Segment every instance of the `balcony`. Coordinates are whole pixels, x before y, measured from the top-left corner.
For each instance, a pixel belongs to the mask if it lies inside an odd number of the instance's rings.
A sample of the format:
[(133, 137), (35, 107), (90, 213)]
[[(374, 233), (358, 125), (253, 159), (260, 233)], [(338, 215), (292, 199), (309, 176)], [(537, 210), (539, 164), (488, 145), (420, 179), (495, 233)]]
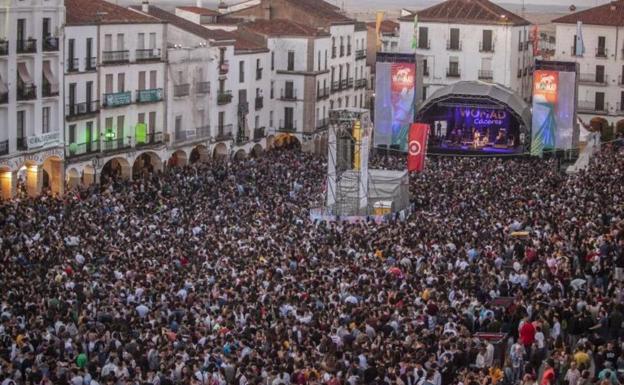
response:
[(0, 40), (0, 56), (7, 56), (9, 52), (9, 42), (5, 40)]
[(347, 81), (346, 87), (347, 89), (352, 88), (353, 88), (354, 84), (354, 79), (352, 78), (348, 78)]
[(193, 140), (198, 139), (197, 135), (197, 131), (194, 129), (184, 130), (186, 129), (176, 129), (174, 135), (174, 143), (180, 143)]
[(86, 102), (71, 104), (66, 105), (66, 120), (72, 120), (99, 112), (99, 102), (97, 99), (96, 101)]
[(219, 74), (222, 75), (226, 75), (229, 71), (229, 65), (228, 61), (224, 60), (220, 62), (219, 67)]
[(163, 142), (163, 133), (161, 132), (148, 132), (150, 133), (146, 133), (144, 138), (135, 138), (136, 142), (136, 147), (144, 147), (154, 145), (162, 144)]
[(254, 131), (253, 140), (257, 142), (264, 138), (265, 136), (265, 128), (263, 127), (259, 127), (261, 128), (255, 128)]
[(227, 90), (229, 91), (219, 91), (218, 95), (217, 96), (217, 104), (220, 105), (224, 105), (229, 104), (232, 100), (232, 95), (231, 91)]
[(494, 51), (494, 46), (492, 42), (486, 42), (484, 45), (484, 42), (480, 42), (479, 49), (480, 52), (491, 53), (495, 52)]
[(491, 70), (478, 70), (478, 79), (481, 80), (493, 80), (493, 71)]
[(137, 90), (136, 94), (137, 98), (136, 99), (137, 103), (149, 103), (158, 102), (163, 100), (163, 88), (154, 88), (156, 89)]
[(59, 141), (61, 136), (59, 131), (53, 131), (55, 132), (50, 132), (39, 135), (30, 136), (25, 138), (27, 142), (26, 145), (28, 149), (38, 148), (57, 144)]
[(126, 138), (120, 138), (108, 138), (103, 140), (101, 145), (102, 151), (109, 152), (127, 149), (131, 147), (130, 142), (130, 137)]
[(421, 41), (419, 39), (417, 46), (418, 49), (422, 49), (429, 50), (430, 48), (430, 40), (424, 41), (425, 40)]
[(447, 50), (450, 51), (461, 51), (462, 49), (462, 42), (460, 41), (447, 40)]
[(9, 93), (7, 92), (2, 92), (4, 93), (0, 93), (0, 105), (5, 104), (9, 103), (8, 102), (9, 97)]
[(347, 79), (344, 79), (340, 80), (340, 89), (343, 90), (347, 88)]
[(37, 95), (36, 85), (32, 84), (30, 85), (26, 85), (17, 88), (17, 100), (20, 101), (24, 101), (36, 99)]
[(51, 84), (47, 81), (42, 84), (42, 96), (45, 97), (54, 97), (59, 95), (59, 89), (53, 90), (52, 84)]
[(174, 97), (181, 97), (188, 96), (190, 93), (190, 84), (186, 83), (188, 84), (182, 84), (174, 85)]
[(135, 55), (136, 61), (159, 61), (161, 58), (161, 50), (156, 48), (152, 48), (154, 49), (138, 49), (135, 51)]
[(71, 143), (66, 146), (66, 154), (69, 158), (87, 154), (99, 152), (100, 146), (99, 141), (91, 141), (93, 142), (75, 143)]
[(235, 139), (235, 143), (238, 145), (243, 145), (249, 142), (249, 137), (245, 134), (244, 130), (240, 130), (240, 128)]
[(27, 138), (23, 137), (16, 139), (16, 144), (17, 150), (23, 151), (28, 149), (27, 140)]
[(9, 151), (9, 140), (3, 140), (5, 141), (0, 141), (0, 156), (7, 155)]
[(608, 49), (604, 47), (598, 47), (597, 49), (596, 47), (595, 57), (598, 58), (607, 58), (608, 56)]
[(571, 48), (570, 52), (570, 56), (575, 57), (583, 57), (583, 55), (582, 53), (579, 55), (576, 54), (576, 45), (573, 45)]
[(205, 139), (209, 138), (211, 133), (210, 129), (210, 125), (204, 125), (196, 128), (195, 133), (195, 137), (198, 139)]
[(297, 90), (295, 89), (285, 89), (287, 90), (282, 89), (281, 92), (280, 96), (280, 100), (287, 101), (296, 101), (297, 99)]
[(328, 118), (318, 119), (316, 126), (316, 130), (319, 131), (323, 131), (327, 129), (329, 125), (329, 120)]
[(294, 133), (296, 131), (297, 127), (297, 121), (288, 121), (280, 120), (279, 125), (279, 131), (284, 132)]
[(232, 138), (232, 124), (228, 124), (226, 125), (222, 125), (218, 126), (218, 129), (217, 134), (215, 139), (218, 141), (231, 140)]
[(331, 91), (332, 93), (340, 91), (340, 82), (336, 81), (334, 81), (333, 83), (332, 81)]
[(604, 103), (600, 105), (592, 101), (579, 101), (577, 107), (578, 113), (586, 113), (607, 114), (608, 112), (608, 103)]
[(60, 47), (59, 43), (59, 39), (58, 37), (48, 36), (50, 37), (45, 37), (43, 40), (43, 46), (42, 48), (44, 52), (55, 52), (59, 51), (59, 47)]
[(88, 57), (86, 58), (85, 59), (85, 71), (95, 71), (97, 67), (97, 64), (96, 57)]
[(128, 105), (132, 103), (131, 91), (124, 91), (126, 92), (108, 93), (104, 94), (104, 101), (103, 108), (113, 108)]
[(195, 90), (197, 94), (209, 94), (210, 92), (210, 82), (208, 81), (202, 81), (200, 82), (196, 82), (195, 86)]
[(117, 51), (102, 51), (102, 64), (110, 64), (125, 63), (129, 62), (129, 50), (121, 50)]
[(461, 77), (461, 73), (459, 69), (457, 68), (447, 68), (446, 72), (446, 76), (449, 78), (457, 78)]
[(364, 49), (360, 49), (355, 52), (355, 59), (358, 60), (362, 60), (366, 58), (366, 50)]
[(256, 80), (261, 80), (262, 78), (263, 69), (261, 68), (257, 68), (256, 71)]
[(367, 87), (367, 79), (361, 78), (363, 79), (357, 79), (355, 82), (355, 87), (356, 89), (365, 88)]
[(263, 108), (263, 97), (261, 96), (257, 96), (255, 99), (255, 110), (259, 110)]
[(580, 73), (579, 76), (579, 80), (578, 80), (580, 84), (594, 85), (605, 86), (608, 84), (608, 79), (607, 75), (603, 75), (601, 76), (597, 74), (593, 73)]
[(245, 101), (240, 101), (239, 99), (238, 108), (238, 114), (242, 115), (246, 115), (249, 111), (249, 103)]
[(18, 54), (23, 54), (36, 53), (37, 51), (37, 40), (35, 39), (29, 39), (25, 40), (17, 40), (16, 43), (16, 50)]
[(323, 87), (325, 88), (317, 88), (317, 100), (321, 100), (329, 97), (330, 92), (328, 87)]
[(79, 70), (79, 59), (77, 58), (68, 58), (67, 61), (67, 72), (78, 72)]

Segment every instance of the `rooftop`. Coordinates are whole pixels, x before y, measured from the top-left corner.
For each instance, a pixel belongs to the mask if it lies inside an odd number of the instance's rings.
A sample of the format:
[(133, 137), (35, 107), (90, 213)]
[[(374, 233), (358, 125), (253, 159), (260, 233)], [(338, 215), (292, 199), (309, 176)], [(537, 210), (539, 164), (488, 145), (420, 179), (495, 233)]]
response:
[(314, 1), (310, 0), (286, 0), (291, 4), (317, 17), (322, 18), (332, 23), (349, 22), (353, 22), (354, 20), (344, 15), (339, 7), (333, 5), (323, 0), (318, 0)]
[(618, 0), (602, 5), (577, 12), (552, 20), (553, 23), (563, 23), (576, 24), (579, 20), (584, 24), (592, 25), (613, 26), (624, 26), (624, 0)]
[(197, 14), (203, 16), (215, 16), (220, 15), (218, 11), (203, 7), (189, 6), (179, 6), (181, 7), (177, 7), (177, 9)]
[[(380, 27), (380, 31), (383, 33), (389, 33), (387, 34), (393, 33), (397, 30), (399, 29), (399, 23), (396, 22), (391, 20), (383, 20)], [(367, 26), (372, 28), (376, 28), (376, 22), (369, 22), (368, 21)]]
[(267, 36), (326, 36), (328, 34), (313, 27), (284, 19), (275, 19), (269, 20), (259, 19), (252, 22), (246, 23), (243, 26), (257, 33)]
[(414, 12), (410, 15), (402, 17), (398, 20), (405, 21), (413, 21), (413, 14), (418, 15), (418, 21), (429, 22), (437, 22), (467, 24), (480, 24), (485, 25), (502, 24), (519, 26), (526, 25), (530, 25), (530, 22), (523, 18), (488, 0), (448, 0), (422, 10)]
[(245, 54), (261, 52), (268, 52), (268, 49), (265, 43), (258, 41), (253, 40), (248, 37), (243, 35), (240, 31), (237, 31), (232, 33), (234, 34), (236, 40), (235, 43), (235, 54)]
[(148, 16), (103, 0), (65, 0), (66, 14), (66, 23), (69, 25), (109, 24), (159, 23), (161, 21)]

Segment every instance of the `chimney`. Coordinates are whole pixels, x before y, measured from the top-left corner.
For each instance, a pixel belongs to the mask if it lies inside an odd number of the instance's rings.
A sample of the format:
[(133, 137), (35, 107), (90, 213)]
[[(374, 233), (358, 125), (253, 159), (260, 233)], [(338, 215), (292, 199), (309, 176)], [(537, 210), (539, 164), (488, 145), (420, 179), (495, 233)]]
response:
[(142, 3), (142, 8), (141, 6), (142, 12), (147, 13), (149, 12), (149, 4), (148, 0), (143, 0)]
[(196, 6), (200, 8), (202, 8), (202, 0), (196, 0)]

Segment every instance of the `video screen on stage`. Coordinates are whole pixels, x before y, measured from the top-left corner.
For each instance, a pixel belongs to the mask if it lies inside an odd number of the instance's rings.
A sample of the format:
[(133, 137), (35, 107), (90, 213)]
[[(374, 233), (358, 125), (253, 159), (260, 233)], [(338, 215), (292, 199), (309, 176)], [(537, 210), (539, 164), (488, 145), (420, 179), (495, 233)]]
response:
[(556, 63), (538, 62), (538, 68), (549, 68), (547, 69), (539, 69), (534, 72), (533, 85), (533, 104), (531, 154), (541, 156), (544, 151), (555, 150), (570, 150), (574, 145), (576, 90), (576, 71), (574, 66), (568, 66), (573, 71), (562, 71), (556, 69), (567, 69), (563, 63)]
[(378, 62), (376, 64), (375, 122), (374, 143), (375, 147), (386, 147), (402, 151), (407, 151), (407, 134), (411, 125), (414, 121), (416, 66), (414, 62)]

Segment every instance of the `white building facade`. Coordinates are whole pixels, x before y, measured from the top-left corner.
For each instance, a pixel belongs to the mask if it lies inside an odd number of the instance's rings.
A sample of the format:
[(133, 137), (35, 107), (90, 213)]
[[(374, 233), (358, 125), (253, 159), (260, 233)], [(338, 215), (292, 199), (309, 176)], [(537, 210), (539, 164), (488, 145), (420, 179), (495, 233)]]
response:
[[(404, 53), (416, 52), (424, 58), (424, 68), (425, 98), (440, 88), (458, 81), (479, 81), (498, 83), (510, 88), (526, 100), (530, 100), (533, 59), (533, 53), (530, 41), (530, 23), (522, 18), (488, 1), (449, 0), (423, 10), (400, 17), (399, 52)], [(418, 16), (415, 34), (414, 15)]]
[(64, 177), (63, 124), (63, 91), (61, 85), (63, 81), (62, 58), (62, 27), (65, 21), (65, 8), (62, 0), (3, 0), (0, 11), (0, 196), (6, 199), (16, 195), (19, 180), (24, 181), (24, 190), (30, 196), (38, 196), (44, 188), (55, 194), (62, 194)]

